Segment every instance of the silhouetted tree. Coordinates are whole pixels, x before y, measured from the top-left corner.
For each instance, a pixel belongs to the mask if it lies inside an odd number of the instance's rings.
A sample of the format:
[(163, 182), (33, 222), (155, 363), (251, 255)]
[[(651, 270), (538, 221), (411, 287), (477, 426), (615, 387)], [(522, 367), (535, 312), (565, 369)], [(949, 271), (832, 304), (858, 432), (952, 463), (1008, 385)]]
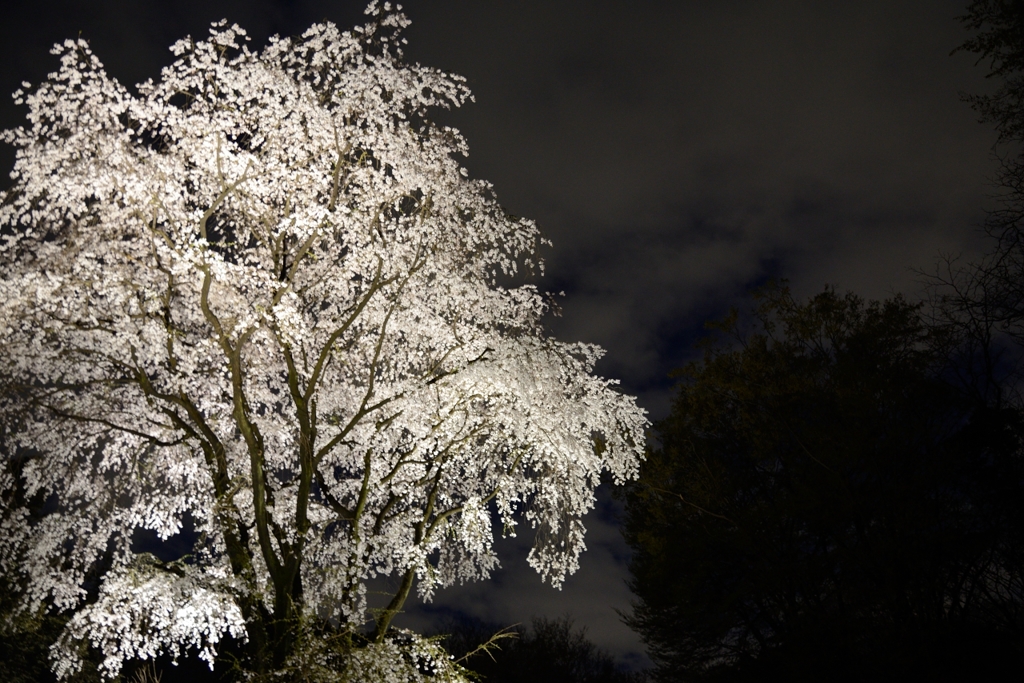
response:
[(965, 94), (961, 96), (979, 113), (981, 122), (993, 125), (998, 135), (995, 151), (1000, 166), (995, 179), (996, 203), (982, 225), (989, 239), (989, 247), (980, 259), (967, 263), (951, 256), (943, 259), (930, 283), (935, 302), (935, 322), (957, 338), (958, 356), (953, 364), (962, 386), (991, 405), (1020, 404), (1019, 388), (1024, 344), (1024, 158), (1021, 154), (1024, 137), (1024, 0), (974, 0), (961, 20), (972, 36), (953, 52), (970, 52), (978, 55), (978, 63), (987, 63), (987, 77), (996, 81), (995, 89), (985, 94)]
[(744, 332), (735, 314), (716, 327), (723, 336), (706, 341), (703, 359), (684, 368), (670, 416), (657, 426), (661, 446), (651, 449), (638, 483), (627, 488), (625, 535), (633, 550), (631, 587), (638, 598), (628, 622), (643, 635), (661, 680), (883, 680), (928, 675), (938, 680), (1020, 661), (1024, 605), (1024, 473), (1019, 448), (1020, 423), (1016, 413), (975, 404), (938, 376), (946, 365), (944, 339), (921, 322), (920, 308), (899, 298), (869, 303), (828, 289), (805, 304), (796, 303), (786, 288), (772, 287), (760, 292), (754, 331)]
[(982, 121), (995, 124), (1001, 142), (1021, 141), (1024, 137), (1024, 0), (973, 0), (960, 20), (973, 35), (953, 52), (965, 51), (977, 54), (979, 62), (987, 62), (989, 70), (986, 77), (1001, 81), (993, 93), (968, 95), (964, 97), (981, 115)]
[(448, 633), (445, 640), (446, 649), (458, 658), (468, 655), (463, 664), (487, 683), (640, 683), (646, 679), (643, 673), (622, 671), (608, 652), (596, 646), (588, 639), (584, 628), (575, 629), (571, 617), (557, 619), (534, 618), (530, 629), (519, 627), (506, 631), (511, 637), (499, 638), (486, 652), (479, 646), (489, 641), (498, 629), (490, 625), (476, 622), (452, 622), (443, 629)]

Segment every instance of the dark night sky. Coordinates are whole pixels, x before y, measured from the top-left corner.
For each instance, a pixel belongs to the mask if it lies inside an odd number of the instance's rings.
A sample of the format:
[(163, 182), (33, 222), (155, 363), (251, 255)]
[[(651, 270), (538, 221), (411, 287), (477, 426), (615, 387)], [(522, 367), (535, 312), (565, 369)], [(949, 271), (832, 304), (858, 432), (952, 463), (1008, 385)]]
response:
[[(562, 317), (551, 322), (559, 338), (600, 343), (609, 351), (599, 370), (622, 381), (656, 419), (665, 413), (671, 391), (667, 373), (687, 360), (704, 321), (743, 303), (746, 290), (770, 276), (789, 278), (798, 296), (811, 295), (827, 283), (876, 299), (901, 290), (912, 299), (920, 293), (915, 269), (931, 270), (939, 253), (969, 253), (978, 246), (974, 229), (989, 195), (994, 135), (957, 96), (985, 89), (984, 70), (968, 54), (948, 55), (966, 36), (957, 20), (967, 0), (864, 0), (854, 3), (823, 3), (812, 0), (597, 1), (529, 0), (409, 0), (408, 58), (466, 76), (477, 102), (442, 119), (462, 129), (471, 147), (468, 169), (493, 183), (508, 211), (535, 219), (555, 246), (547, 251), (546, 289), (566, 291)], [(166, 47), (185, 34), (204, 35), (209, 22), (223, 17), (246, 28), (259, 46), (272, 33), (292, 34), (325, 17), (348, 29), (362, 17), (363, 0), (157, 2), (40, 0), (21, 4), (3, 23), (0, 90), (11, 93), (22, 79), (37, 83), (56, 63), (46, 52), (53, 42), (82, 33), (112, 75), (127, 84), (153, 77), (171, 59)], [(560, 593), (544, 586), (524, 564), (525, 550), (510, 541), (502, 544), (504, 569), (490, 582), (441, 594), (435, 605), (504, 624), (571, 612), (596, 643), (636, 663), (642, 661), (639, 639), (618, 621), (614, 608), (628, 609), (624, 564), (627, 550), (610, 521), (613, 507), (606, 497), (592, 520), (581, 570)], [(24, 114), (5, 97), (0, 110), (0, 128), (15, 126)], [(421, 610), (406, 616), (407, 624), (426, 629), (431, 615)], [(9, 148), (1, 157), (6, 170), (13, 161)]]

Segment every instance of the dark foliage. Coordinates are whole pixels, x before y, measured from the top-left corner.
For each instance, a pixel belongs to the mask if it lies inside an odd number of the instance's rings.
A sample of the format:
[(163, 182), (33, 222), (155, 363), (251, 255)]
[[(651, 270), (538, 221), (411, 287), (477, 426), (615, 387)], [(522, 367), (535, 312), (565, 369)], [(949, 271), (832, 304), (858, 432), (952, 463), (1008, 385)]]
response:
[[(0, 680), (10, 683), (42, 683), (56, 680), (49, 667), (48, 648), (57, 638), (63, 626), (62, 620), (53, 616), (33, 617), (18, 618), (16, 624), (0, 627)], [(11, 606), (8, 597), (13, 593), (6, 581), (0, 587), (0, 618), (9, 617)]]
[[(574, 629), (571, 618), (565, 617), (556, 620), (535, 619), (530, 629), (516, 628), (510, 632), (513, 636), (497, 640), (498, 647), (487, 652), (479, 651), (467, 657), (462, 664), (478, 675), (486, 683), (641, 683), (646, 679), (643, 673), (626, 672), (617, 668), (615, 661), (607, 652), (595, 646), (586, 636), (585, 629)], [(489, 640), (499, 629), (490, 625), (473, 622), (452, 622), (443, 629), (446, 634), (445, 647), (458, 659), (467, 655)]]
[(988, 70), (987, 77), (1001, 81), (995, 92), (989, 95), (968, 95), (964, 97), (980, 113), (982, 121), (994, 124), (1002, 142), (1019, 141), (1024, 139), (1024, 0), (973, 0), (960, 20), (973, 35), (953, 52), (967, 51), (976, 54), (979, 62), (987, 62)]
[(707, 340), (703, 360), (684, 369), (670, 417), (657, 426), (661, 445), (651, 450), (640, 480), (626, 492), (626, 537), (634, 551), (631, 586), (638, 599), (629, 622), (645, 639), (661, 680), (725, 681), (802, 680), (983, 680), (1007, 666), (1018, 668), (1024, 655), (1024, 465), (1020, 452), (1021, 421), (1014, 411), (981, 406), (938, 377), (946, 365), (944, 340), (922, 323), (918, 308), (899, 298), (871, 303), (827, 290), (801, 306), (781, 287), (760, 292), (756, 331), (742, 334), (735, 315), (717, 328), (729, 337)]
[(945, 258), (930, 282), (936, 305), (936, 322), (958, 336), (961, 349), (969, 349), (969, 363), (959, 365), (970, 377), (967, 384), (989, 403), (1022, 403), (1016, 388), (1019, 383), (1024, 353), (1024, 155), (1024, 0), (974, 0), (960, 18), (972, 36), (955, 51), (973, 52), (988, 69), (987, 76), (997, 83), (991, 94), (963, 96), (981, 116), (981, 121), (993, 125), (999, 136), (996, 152), (1001, 165), (994, 183), (996, 206), (987, 216), (983, 227), (989, 238), (989, 248), (979, 261), (964, 264), (954, 257)]

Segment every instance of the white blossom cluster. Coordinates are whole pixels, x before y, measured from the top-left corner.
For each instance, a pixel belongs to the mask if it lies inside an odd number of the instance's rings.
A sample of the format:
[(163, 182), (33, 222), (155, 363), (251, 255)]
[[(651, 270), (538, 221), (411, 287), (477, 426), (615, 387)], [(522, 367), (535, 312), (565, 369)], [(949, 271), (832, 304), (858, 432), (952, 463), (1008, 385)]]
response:
[(451, 656), (434, 640), (423, 638), (409, 631), (399, 630), (393, 635), (397, 636), (355, 651), (349, 659), (340, 679), (346, 683), (468, 683), (472, 680), (462, 667), (451, 661)]
[(168, 650), (178, 655), (188, 647), (197, 649), (200, 657), (213, 667), (216, 645), (225, 633), (239, 639), (245, 638), (245, 623), (239, 608), (226, 589), (231, 582), (211, 568), (205, 568), (195, 576), (190, 576), (192, 567), (183, 566), (181, 576), (146, 565), (146, 556), (140, 556), (133, 571), (109, 579), (102, 585), (96, 602), (76, 612), (67, 625), (57, 652), (55, 671), (60, 678), (79, 669), (75, 658), (65, 655), (79, 642), (86, 641), (105, 654), (100, 670), (111, 677), (118, 675), (124, 658), (153, 659)]
[(287, 680), (299, 680), (317, 683), (468, 683), (476, 678), (440, 645), (440, 637), (426, 638), (405, 629), (393, 629), (381, 641), (368, 643), (362, 647), (350, 649), (340, 658), (331, 636), (318, 638), (287, 663), (282, 672)]
[[(251, 51), (242, 28), (215, 23), (207, 40), (176, 42), (174, 63), (132, 95), (108, 75), (82, 39), (59, 44), (60, 70), (15, 97), (28, 106), (28, 124), (3, 135), (17, 150), (14, 186), (0, 207), (0, 369), (9, 453), (20, 453), (16, 475), (0, 473), (4, 501), (16, 487), (34, 510), (6, 510), (0, 525), (0, 569), (25, 586), (24, 609), (48, 606), (75, 614), (54, 653), (58, 673), (74, 672), (82, 640), (101, 650), (106, 674), (115, 676), (124, 660), (195, 646), (210, 660), (222, 637), (243, 638), (260, 612), (294, 608), (352, 625), (366, 621), (365, 581), (393, 574), (428, 598), (440, 587), (487, 577), (495, 567), (491, 510), (509, 531), (522, 519), (538, 531), (529, 563), (556, 587), (575, 569), (584, 544), (580, 518), (591, 508), (602, 471), (620, 481), (636, 475), (647, 421), (634, 400), (591, 372), (600, 348), (554, 341), (540, 327), (546, 301), (532, 286), (499, 287), (497, 277), (540, 266), (535, 254), (540, 238), (534, 223), (503, 212), (488, 183), (471, 179), (455, 158), (467, 150), (460, 133), (427, 120), (430, 108), (458, 106), (471, 97), (461, 78), (401, 61), (401, 9), (372, 3), (368, 25), (344, 33), (331, 24), (316, 24), (297, 39), (273, 39), (262, 52)], [(179, 532), (191, 518), (199, 540), (175, 569), (139, 559), (132, 534), (146, 528), (166, 540)], [(101, 569), (97, 595), (88, 582)]]

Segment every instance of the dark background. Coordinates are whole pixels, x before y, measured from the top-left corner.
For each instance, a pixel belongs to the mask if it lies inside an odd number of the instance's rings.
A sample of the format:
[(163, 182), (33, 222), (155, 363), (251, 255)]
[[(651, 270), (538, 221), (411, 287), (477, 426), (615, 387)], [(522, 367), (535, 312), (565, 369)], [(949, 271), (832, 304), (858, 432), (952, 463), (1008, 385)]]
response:
[[(855, 3), (723, 0), (644, 2), (409, 0), (408, 59), (464, 75), (477, 102), (438, 118), (461, 129), (471, 145), (470, 171), (492, 182), (508, 211), (534, 219), (552, 242), (541, 287), (564, 292), (562, 317), (550, 321), (557, 337), (602, 344), (609, 352), (598, 371), (619, 379), (656, 420), (667, 412), (672, 370), (690, 358), (704, 321), (744, 303), (747, 290), (771, 277), (787, 277), (799, 299), (831, 285), (874, 299), (903, 291), (911, 300), (921, 295), (920, 273), (933, 270), (940, 253), (969, 255), (981, 246), (976, 229), (990, 200), (994, 135), (958, 97), (959, 92), (985, 92), (984, 69), (968, 54), (948, 54), (968, 36), (957, 20), (966, 0), (866, 0)], [(43, 0), (9, 7), (0, 30), (0, 91), (11, 92), (24, 80), (37, 84), (57, 63), (46, 51), (55, 41), (82, 35), (115, 78), (128, 85), (153, 77), (172, 59), (166, 47), (187, 34), (202, 36), (211, 21), (226, 18), (245, 27), (259, 47), (270, 34), (294, 34), (325, 18), (347, 28), (362, 20), (363, 1), (339, 1), (57, 2)], [(570, 613), (596, 643), (634, 666), (646, 661), (638, 639), (614, 612), (630, 607), (624, 565), (627, 550), (614, 524), (615, 505), (604, 491), (599, 508), (588, 520), (588, 547), (579, 572), (560, 593), (544, 586), (524, 562), (528, 534), (499, 544), (504, 566), (492, 580), (440, 594), (431, 608), (417, 607), (404, 617), (404, 624), (425, 631), (447, 616), (471, 616), (502, 624)], [(0, 99), (0, 128), (17, 125), (25, 112), (6, 98)], [(6, 175), (14, 155), (5, 147), (0, 158)]]

